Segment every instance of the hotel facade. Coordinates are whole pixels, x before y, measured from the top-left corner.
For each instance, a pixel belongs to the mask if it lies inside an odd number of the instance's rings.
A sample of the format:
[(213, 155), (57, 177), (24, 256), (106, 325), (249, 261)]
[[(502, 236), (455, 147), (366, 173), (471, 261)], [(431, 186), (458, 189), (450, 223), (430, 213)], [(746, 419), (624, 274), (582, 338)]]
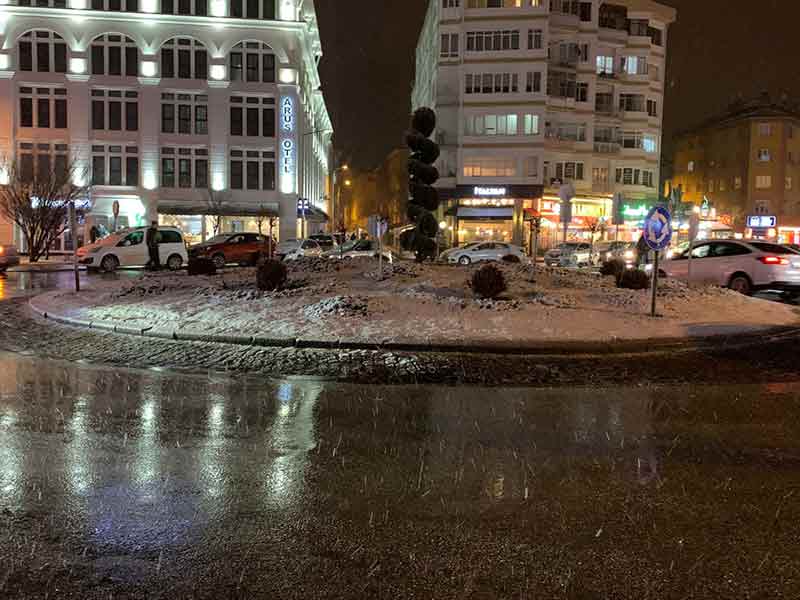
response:
[(658, 198), (667, 31), (677, 15), (673, 9), (649, 0), (431, 0), (417, 49), (417, 68), (412, 107), (431, 106), (438, 115), (437, 140), (443, 150), (438, 165), (441, 173), (440, 194), (447, 201), (443, 216), (455, 243), (487, 239), (524, 244), (528, 232), (524, 221), (538, 212), (543, 217), (545, 245), (557, 241), (561, 185), (572, 184), (575, 191), (570, 238), (586, 237), (591, 221), (610, 219), (613, 194), (623, 193), (627, 219), (622, 235), (636, 240), (643, 210)]
[(209, 214), (222, 214), (224, 231), (252, 230), (267, 217), (276, 217), (281, 238), (296, 237), (300, 225), (298, 206), (306, 207), (303, 215), (315, 230), (323, 227), (330, 210), (330, 164), (332, 127), (320, 86), (318, 66), (322, 51), (313, 0), (13, 0), (0, 6), (0, 154), (3, 159), (0, 183), (8, 182), (8, 165), (14, 160), (23, 172), (45, 171), (70, 163), (76, 167), (76, 178), (91, 185), (86, 226), (101, 225), (109, 230), (142, 225), (158, 218), (162, 224), (179, 226), (191, 242), (211, 236)]

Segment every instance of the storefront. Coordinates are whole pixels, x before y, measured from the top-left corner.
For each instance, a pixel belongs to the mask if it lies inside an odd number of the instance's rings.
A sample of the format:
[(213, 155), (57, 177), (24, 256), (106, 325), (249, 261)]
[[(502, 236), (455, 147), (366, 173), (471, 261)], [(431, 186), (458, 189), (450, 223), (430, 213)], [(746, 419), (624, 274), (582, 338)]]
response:
[(273, 235), (277, 238), (279, 229), (278, 218), (278, 203), (266, 203), (254, 209), (250, 207), (236, 206), (228, 206), (224, 208), (221, 215), (209, 215), (198, 209), (182, 205), (160, 203), (159, 208), (159, 225), (176, 227), (181, 230), (187, 243), (192, 244), (200, 243), (218, 233), (228, 233), (247, 232), (269, 234), (270, 220), (273, 224)]
[[(572, 204), (572, 219), (567, 228), (567, 241), (577, 241), (596, 242), (611, 234), (613, 238), (610, 220), (611, 200), (604, 196), (580, 196), (573, 199)], [(545, 250), (558, 245), (564, 241), (564, 225), (561, 221), (561, 201), (557, 196), (545, 195), (539, 203), (539, 212), (542, 218), (542, 227), (540, 233), (539, 247)]]
[(444, 246), (456, 245), (479, 241), (497, 241), (516, 244), (522, 246), (526, 243), (525, 210), (535, 208), (542, 193), (542, 186), (513, 185), (501, 186), (460, 186), (455, 188), (438, 190), (444, 206), (444, 219), (441, 225)]

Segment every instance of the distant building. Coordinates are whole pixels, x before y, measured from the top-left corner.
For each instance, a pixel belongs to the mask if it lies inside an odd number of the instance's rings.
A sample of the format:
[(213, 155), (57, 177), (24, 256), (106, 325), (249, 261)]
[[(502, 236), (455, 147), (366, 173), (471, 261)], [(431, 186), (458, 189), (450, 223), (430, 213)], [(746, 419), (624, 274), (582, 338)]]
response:
[[(531, 0), (511, 2), (483, 0), (432, 0), (418, 43), (416, 80), (411, 104), (435, 108), (439, 121), (436, 136), (443, 150), (438, 165), (443, 177), (438, 185), (447, 203), (445, 211), (456, 243), (486, 238), (524, 243), (524, 218), (533, 210), (540, 211), (553, 232), (560, 212), (559, 188), (562, 184), (573, 183), (576, 193), (570, 236), (588, 236), (586, 219), (610, 217), (613, 193), (622, 191), (630, 205), (631, 216), (658, 197), (667, 30), (676, 17), (675, 10), (650, 0)], [(623, 234), (636, 237), (641, 218), (633, 216)]]
[(373, 170), (361, 172), (351, 170), (348, 179), (352, 184), (342, 189), (342, 209), (345, 231), (366, 230), (368, 219), (370, 215), (379, 215), (388, 219), (391, 228), (401, 225), (407, 221), (406, 208), (408, 197), (408, 173), (407, 169), (408, 153), (407, 149), (395, 149), (387, 157), (380, 166)]
[[(775, 227), (759, 227), (755, 234), (765, 237), (781, 236), (785, 242), (800, 243), (800, 108), (785, 101), (771, 102), (766, 95), (755, 101), (733, 103), (727, 112), (677, 137), (673, 160), (672, 186), (681, 186), (685, 201), (700, 205), (705, 202), (724, 218), (730, 220), (735, 231), (748, 234), (748, 217), (775, 217)], [(758, 224), (769, 225), (773, 219), (760, 219)]]

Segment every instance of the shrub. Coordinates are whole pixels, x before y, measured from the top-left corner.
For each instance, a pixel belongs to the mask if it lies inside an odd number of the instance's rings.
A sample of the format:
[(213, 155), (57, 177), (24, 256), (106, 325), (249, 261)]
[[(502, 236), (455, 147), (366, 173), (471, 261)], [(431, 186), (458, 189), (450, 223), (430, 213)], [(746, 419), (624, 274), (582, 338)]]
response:
[(651, 284), (651, 276), (642, 270), (635, 269), (633, 270), (625, 270), (618, 279), (618, 287), (620, 288), (636, 290), (641, 290), (649, 288)]
[(503, 257), (502, 257), (501, 261), (505, 263), (516, 264), (521, 263), (521, 259), (516, 255), (511, 254)]
[(622, 275), (626, 270), (626, 263), (620, 259), (613, 259), (603, 263), (600, 270), (601, 275), (605, 276), (609, 276), (613, 275), (618, 282)]
[(260, 291), (274, 291), (280, 289), (286, 284), (287, 278), (287, 269), (284, 263), (271, 259), (267, 259), (260, 263), (257, 269), (257, 286)]
[(507, 289), (505, 278), (501, 270), (495, 264), (488, 264), (482, 266), (472, 274), (471, 287), (474, 293), (483, 298), (495, 298)]
[(214, 263), (211, 259), (205, 258), (190, 258), (187, 267), (188, 273), (190, 276), (201, 275), (216, 275), (216, 268)]

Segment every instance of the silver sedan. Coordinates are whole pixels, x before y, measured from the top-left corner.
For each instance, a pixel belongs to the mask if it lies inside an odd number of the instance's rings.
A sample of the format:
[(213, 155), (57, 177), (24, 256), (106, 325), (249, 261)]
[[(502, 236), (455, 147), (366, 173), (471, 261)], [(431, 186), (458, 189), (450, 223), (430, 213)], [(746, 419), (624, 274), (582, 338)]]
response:
[(448, 252), (445, 256), (447, 262), (463, 265), (467, 265), (478, 262), (496, 261), (523, 262), (528, 258), (520, 247), (505, 243), (499, 242), (485, 242), (464, 247), (457, 250)]

